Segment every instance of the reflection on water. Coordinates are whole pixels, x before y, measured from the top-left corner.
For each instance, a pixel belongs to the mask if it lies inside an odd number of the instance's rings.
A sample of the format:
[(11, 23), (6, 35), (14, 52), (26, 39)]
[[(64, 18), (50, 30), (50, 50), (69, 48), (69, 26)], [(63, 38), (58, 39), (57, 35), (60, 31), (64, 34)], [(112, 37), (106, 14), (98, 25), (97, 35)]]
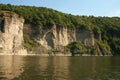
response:
[(49, 62), (49, 68), (48, 66), (49, 73), (51, 73), (49, 78), (47, 79), (54, 80), (69, 80), (69, 57), (51, 57), (52, 60)]
[(25, 66), (26, 66), (23, 73), (21, 74), (25, 74), (19, 77), (23, 80), (27, 80), (25, 79), (30, 80), (28, 79), (35, 80), (69, 80), (67, 79), (69, 70), (69, 63), (68, 65), (69, 61), (69, 58), (65, 58), (64, 56), (64, 58), (60, 57), (42, 57), (37, 56), (33, 56), (29, 57), (26, 57), (25, 60), (26, 61)]
[(120, 62), (119, 64), (120, 58), (118, 57), (49, 57), (31, 56), (0, 56), (0, 80), (120, 80)]
[(5, 80), (6, 78), (6, 80), (11, 79), (20, 75), (23, 71), (23, 65), (24, 67), (22, 58), (15, 56), (0, 56), (0, 80), (3, 79)]
[[(120, 66), (120, 62), (119, 64), (120, 58), (118, 57), (74, 57), (76, 58), (71, 58), (71, 61), (69, 61), (73, 64), (70, 65), (70, 69), (71, 75), (70, 73), (71, 79), (72, 80), (120, 80)], [(118, 74), (115, 74), (113, 75), (114, 72), (119, 72)], [(76, 68), (73, 68), (75, 67), (76, 65)], [(74, 64), (74, 67), (73, 66)], [(115, 67), (116, 66), (118, 67)]]

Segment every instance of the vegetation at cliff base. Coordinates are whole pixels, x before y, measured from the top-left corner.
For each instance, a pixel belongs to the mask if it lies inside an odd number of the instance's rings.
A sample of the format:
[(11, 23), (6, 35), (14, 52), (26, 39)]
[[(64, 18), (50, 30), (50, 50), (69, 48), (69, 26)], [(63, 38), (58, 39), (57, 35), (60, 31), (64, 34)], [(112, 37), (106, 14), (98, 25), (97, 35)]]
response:
[(96, 40), (96, 42), (94, 46), (86, 46), (84, 45), (80, 42), (73, 42), (67, 45), (66, 48), (68, 48), (74, 57), (75, 54), (76, 55), (81, 55), (85, 54), (90, 55), (111, 55), (111, 51), (110, 47), (107, 42), (101, 41)]
[(39, 44), (35, 41), (31, 39), (30, 39), (29, 35), (24, 34), (23, 39), (24, 37), (24, 41), (23, 46), (29, 51), (31, 51), (35, 48), (39, 46)]
[[(78, 28), (82, 30), (89, 30), (94, 32), (95, 36), (94, 37), (98, 40), (97, 42), (97, 46), (95, 46), (100, 48), (98, 49), (102, 49), (102, 47), (106, 48), (103, 50), (108, 52), (111, 51), (113, 55), (117, 55), (120, 54), (120, 17), (103, 17), (85, 16), (81, 16), (77, 15), (67, 14), (51, 9), (43, 7), (27, 6), (18, 6), (7, 4), (0, 4), (0, 11), (11, 11), (16, 13), (24, 17), (25, 19), (25, 24), (39, 25), (45, 27), (45, 28), (49, 28), (51, 25), (55, 24), (59, 26), (64, 26), (74, 28)], [(86, 49), (81, 43), (75, 42), (77, 43), (71, 43), (70, 47), (69, 47), (70, 49), (74, 47), (82, 51), (80, 52), (83, 53), (87, 50)], [(28, 38), (24, 36), (25, 38), (25, 45), (23, 45), (29, 49), (30, 49), (31, 45), (33, 45), (34, 42), (35, 41), (30, 38), (28, 40)], [(93, 48), (91, 47), (91, 50), (93, 50), (97, 49), (93, 47)], [(101, 39), (101, 43), (100, 41), (99, 39)]]

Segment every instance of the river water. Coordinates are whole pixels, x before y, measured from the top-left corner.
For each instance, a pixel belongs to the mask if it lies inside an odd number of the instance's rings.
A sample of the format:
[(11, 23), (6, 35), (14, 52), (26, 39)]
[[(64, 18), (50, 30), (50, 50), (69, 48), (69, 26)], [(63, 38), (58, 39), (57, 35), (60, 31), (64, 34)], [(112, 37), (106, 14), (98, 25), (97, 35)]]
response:
[(107, 57), (108, 56), (104, 57), (50, 57), (32, 56), (0, 56), (0, 80), (120, 80), (120, 57), (115, 57), (111, 56)]

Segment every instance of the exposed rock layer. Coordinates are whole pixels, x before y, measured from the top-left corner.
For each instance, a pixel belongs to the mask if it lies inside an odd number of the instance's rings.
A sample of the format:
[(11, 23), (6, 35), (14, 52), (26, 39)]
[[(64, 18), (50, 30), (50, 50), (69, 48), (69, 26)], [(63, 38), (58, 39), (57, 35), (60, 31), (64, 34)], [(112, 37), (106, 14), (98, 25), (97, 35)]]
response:
[[(110, 49), (109, 45), (105, 42), (99, 39), (95, 38), (95, 34), (92, 31), (88, 30), (82, 30), (78, 28), (74, 28), (62, 26), (55, 25), (55, 24), (52, 26), (42, 27), (44, 26), (37, 26), (33, 25), (35, 26), (29, 24), (25, 24), (24, 27), (24, 34), (29, 34), (29, 36), (35, 40), (43, 46), (44, 48), (39, 48), (39, 52), (37, 50), (37, 53), (42, 53), (40, 51), (45, 48), (45, 49), (51, 50), (56, 53), (56, 52), (60, 51), (64, 53), (66, 53), (66, 49), (65, 48), (64, 46), (68, 46), (68, 44), (70, 44), (74, 42), (79, 42), (83, 45), (79, 45), (76, 47), (81, 48), (80, 50), (74, 47), (74, 49), (72, 48), (71, 47), (72, 51), (72, 52), (71, 51), (71, 50), (67, 52), (67, 53), (71, 53), (73, 52), (73, 54), (76, 53), (74, 54), (85, 55), (83, 54), (92, 55), (112, 55)], [(72, 44), (71, 46), (73, 46)]]
[(22, 46), (23, 40), (23, 27), (24, 19), (18, 15), (14, 13), (10, 12), (0, 12), (0, 49), (1, 53), (12, 53), (16, 54), (23, 53), (24, 51)]
[[(86, 46), (94, 46), (94, 33), (93, 35), (92, 31), (77, 29), (78, 28), (73, 28), (62, 26), (53, 25), (52, 27), (45, 29), (43, 27), (39, 26), (36, 27), (39, 28), (38, 31), (39, 32), (35, 35), (34, 33), (34, 38), (37, 39), (38, 42), (43, 46), (48, 49), (53, 49), (60, 50), (61, 46), (65, 46), (71, 43), (72, 42), (73, 42), (77, 41), (82, 43)], [(30, 30), (28, 32), (32, 31), (29, 29), (26, 30)], [(30, 25), (29, 26), (30, 28)], [(37, 33), (37, 30), (36, 31)]]
[[(36, 41), (41, 44), (41, 46), (37, 46), (33, 51), (33, 53), (40, 53), (41, 50), (45, 48), (49, 50), (59, 50), (64, 51), (63, 46), (66, 46), (72, 42), (76, 42), (76, 41), (81, 43), (85, 45), (82, 47), (88, 47), (90, 50), (87, 51), (92, 53), (94, 53), (92, 51), (94, 51), (101, 52), (100, 53), (99, 55), (106, 55), (106, 54), (108, 51), (110, 55), (111, 53), (109, 47), (105, 46), (108, 44), (106, 42), (106, 45), (103, 44), (101, 45), (102, 42), (96, 45), (95, 42), (94, 33), (92, 31), (86, 30), (82, 30), (78, 28), (74, 28), (62, 26), (55, 25), (47, 27), (39, 26), (33, 26), (29, 24), (24, 24), (24, 19), (18, 15), (14, 13), (10, 12), (0, 12), (0, 53), (10, 53), (19, 54), (23, 54), (28, 53), (24, 49), (22, 45), (23, 43), (23, 32), (31, 37), (30, 39)], [(78, 50), (77, 54), (80, 53), (81, 55), (81, 51)], [(105, 49), (104, 50), (101, 46), (105, 47)], [(94, 56), (95, 55), (97, 55), (97, 53), (95, 52)], [(23, 27), (23, 23), (24, 25), (24, 30)], [(29, 43), (31, 43), (30, 41)], [(101, 42), (101, 39), (100, 40)], [(44, 47), (41, 47), (42, 46)], [(95, 47), (96, 46), (98, 47)]]

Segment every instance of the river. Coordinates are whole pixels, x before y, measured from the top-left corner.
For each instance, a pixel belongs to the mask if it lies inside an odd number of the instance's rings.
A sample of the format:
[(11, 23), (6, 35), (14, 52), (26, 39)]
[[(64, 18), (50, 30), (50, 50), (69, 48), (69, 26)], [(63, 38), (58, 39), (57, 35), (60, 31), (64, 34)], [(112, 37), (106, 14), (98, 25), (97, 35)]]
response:
[(50, 56), (46, 57), (38, 56), (9, 56), (11, 55), (3, 56), (4, 55), (0, 56), (0, 80), (120, 80), (120, 57), (114, 56), (109, 56), (101, 57), (95, 56), (90, 57), (83, 56), (85, 57), (56, 57)]

